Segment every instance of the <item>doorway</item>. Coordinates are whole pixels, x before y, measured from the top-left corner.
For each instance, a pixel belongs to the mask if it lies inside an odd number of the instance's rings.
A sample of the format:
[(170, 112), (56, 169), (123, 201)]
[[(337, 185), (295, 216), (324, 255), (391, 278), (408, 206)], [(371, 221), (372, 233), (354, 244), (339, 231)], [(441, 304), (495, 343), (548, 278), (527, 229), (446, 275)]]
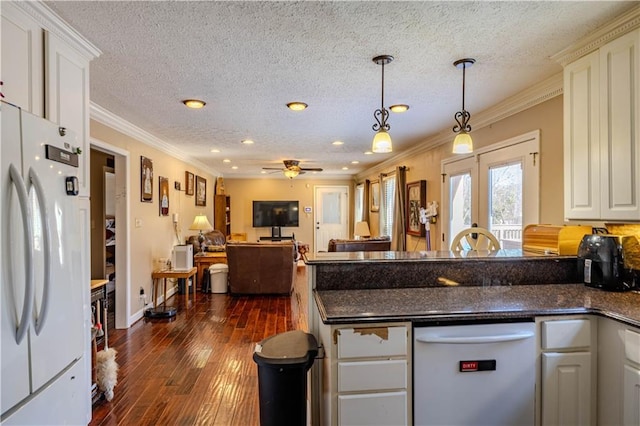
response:
[[(127, 328), (131, 326), (130, 313), (130, 300), (129, 219), (128, 183), (130, 172), (129, 152), (98, 140), (91, 139), (91, 219), (92, 223), (91, 230), (92, 239), (91, 248), (91, 278), (107, 278), (111, 282), (107, 285), (109, 305), (113, 307), (107, 315), (108, 325), (112, 326), (111, 321), (115, 322), (115, 328)], [(93, 161), (94, 156), (98, 161)]]
[(349, 190), (348, 186), (315, 186), (315, 190), (314, 194), (315, 202), (314, 227), (315, 239), (314, 248), (316, 253), (327, 250), (329, 240), (333, 238), (336, 239), (345, 239), (349, 237), (348, 216), (348, 194)]

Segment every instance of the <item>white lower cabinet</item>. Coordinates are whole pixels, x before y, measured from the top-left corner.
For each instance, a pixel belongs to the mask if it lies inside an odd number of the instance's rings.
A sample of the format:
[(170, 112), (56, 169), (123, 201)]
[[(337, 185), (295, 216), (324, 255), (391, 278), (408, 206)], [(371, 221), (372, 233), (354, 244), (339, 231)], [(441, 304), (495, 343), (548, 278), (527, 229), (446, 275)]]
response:
[(592, 366), (590, 352), (579, 352), (575, 353), (542, 353), (542, 425), (585, 425), (592, 424), (591, 417), (591, 406), (592, 402), (591, 387), (591, 376)]
[(640, 425), (640, 371), (638, 368), (628, 365), (624, 365), (623, 384), (623, 425)]
[(585, 317), (578, 318), (548, 318), (537, 319), (540, 324), (539, 333), (541, 357), (540, 424), (544, 426), (549, 425), (586, 425), (595, 424), (596, 417), (595, 402), (596, 365), (593, 358), (592, 346), (597, 340), (596, 327), (591, 327), (592, 319)]
[(360, 425), (402, 426), (411, 424), (411, 402), (410, 323), (376, 323), (363, 326), (349, 325), (329, 326), (324, 324), (320, 324), (319, 337), (325, 351), (322, 375), (323, 391), (321, 424), (345, 426)]

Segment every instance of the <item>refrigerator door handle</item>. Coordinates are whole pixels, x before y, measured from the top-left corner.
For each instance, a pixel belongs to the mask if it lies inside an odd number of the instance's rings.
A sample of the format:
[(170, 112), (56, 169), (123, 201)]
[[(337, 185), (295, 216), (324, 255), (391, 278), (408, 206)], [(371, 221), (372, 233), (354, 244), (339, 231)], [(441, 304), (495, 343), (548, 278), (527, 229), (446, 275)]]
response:
[(21, 175), (14, 165), (10, 163), (9, 170), (10, 178), (16, 190), (23, 221), (24, 236), (25, 284), (25, 292), (21, 318), (16, 330), (16, 343), (20, 345), (26, 334), (33, 309), (34, 291), (33, 262), (33, 250), (31, 214), (29, 206), (27, 190)]
[(50, 216), (47, 207), (44, 190), (40, 180), (34, 169), (29, 168), (29, 178), (34, 187), (39, 206), (39, 214), (43, 232), (44, 276), (44, 280), (42, 306), (40, 313), (36, 312), (35, 331), (36, 335), (39, 335), (46, 321), (50, 305), (51, 283), (51, 267), (50, 222), (49, 220)]

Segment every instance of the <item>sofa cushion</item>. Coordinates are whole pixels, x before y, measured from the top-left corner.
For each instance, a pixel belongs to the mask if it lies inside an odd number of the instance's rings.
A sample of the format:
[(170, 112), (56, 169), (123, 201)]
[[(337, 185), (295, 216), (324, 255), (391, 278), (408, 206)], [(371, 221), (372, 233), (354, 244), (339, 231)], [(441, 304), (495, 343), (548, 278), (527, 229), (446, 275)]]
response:
[(387, 236), (385, 237), (380, 237), (368, 239), (362, 239), (358, 240), (352, 239), (330, 239), (328, 246), (328, 252), (343, 252), (366, 251), (389, 251), (391, 244), (390, 238)]

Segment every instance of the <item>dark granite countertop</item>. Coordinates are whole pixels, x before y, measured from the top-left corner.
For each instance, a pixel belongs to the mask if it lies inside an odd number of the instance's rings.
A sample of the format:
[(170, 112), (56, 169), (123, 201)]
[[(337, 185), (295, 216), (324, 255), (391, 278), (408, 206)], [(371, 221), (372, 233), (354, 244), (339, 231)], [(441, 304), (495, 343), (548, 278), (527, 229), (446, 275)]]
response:
[(320, 313), (321, 320), (328, 324), (360, 323), (390, 321), (434, 322), (439, 321), (518, 318), (548, 315), (579, 314), (595, 314), (621, 321), (630, 325), (640, 327), (640, 294), (634, 291), (621, 293), (604, 291), (587, 287), (581, 284), (540, 284), (536, 285), (435, 287), (411, 288), (359, 289), (313, 291)]
[(454, 261), (458, 261), (462, 259), (469, 260), (476, 259), (482, 261), (496, 259), (501, 261), (508, 260), (512, 260), (516, 261), (524, 259), (547, 259), (552, 258), (556, 259), (571, 258), (575, 259), (575, 256), (570, 256), (548, 255), (525, 251), (518, 249), (502, 249), (495, 251), (463, 251), (459, 252), (447, 251), (382, 251), (360, 252), (333, 252), (305, 253), (304, 258), (305, 263), (312, 265), (348, 263), (414, 262), (418, 261), (423, 262), (440, 262), (449, 260)]

